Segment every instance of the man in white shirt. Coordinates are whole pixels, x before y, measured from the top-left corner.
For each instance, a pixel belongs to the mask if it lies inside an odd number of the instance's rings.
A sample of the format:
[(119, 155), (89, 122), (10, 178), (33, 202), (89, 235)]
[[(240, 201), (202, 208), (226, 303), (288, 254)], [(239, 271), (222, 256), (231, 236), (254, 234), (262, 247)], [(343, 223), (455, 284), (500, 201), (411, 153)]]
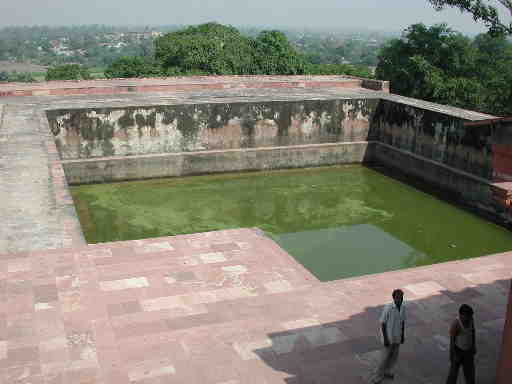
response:
[(380, 319), (382, 341), (384, 346), (381, 361), (376, 371), (371, 380), (372, 383), (379, 383), (385, 378), (393, 379), (394, 377), (392, 370), (397, 361), (400, 345), (404, 343), (405, 337), (405, 328), (406, 314), (403, 299), (404, 294), (402, 290), (397, 289), (392, 292), (393, 302), (385, 306)]

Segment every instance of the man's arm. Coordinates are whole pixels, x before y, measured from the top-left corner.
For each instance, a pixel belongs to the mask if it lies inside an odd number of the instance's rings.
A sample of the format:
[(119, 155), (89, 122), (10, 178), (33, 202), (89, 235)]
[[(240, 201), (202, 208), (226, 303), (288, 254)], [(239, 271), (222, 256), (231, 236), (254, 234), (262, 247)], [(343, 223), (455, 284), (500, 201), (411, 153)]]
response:
[(405, 304), (402, 304), (403, 308), (402, 306), (403, 315), (401, 331), (401, 344), (404, 344), (405, 338), (405, 325), (407, 318), (407, 314)]
[(381, 325), (382, 333), (383, 333), (384, 345), (385, 347), (389, 347), (390, 343), (389, 344), (389, 339), (387, 333), (387, 328), (386, 323), (382, 323)]
[(388, 320), (389, 310), (388, 306), (385, 306), (382, 313), (380, 320), (381, 325), (381, 329), (383, 337), (384, 346), (388, 348), (390, 344), (389, 342), (389, 338), (387, 332), (387, 322)]
[(476, 354), (476, 333), (474, 324), (473, 322), (472, 333), (472, 346), (471, 350), (473, 354)]

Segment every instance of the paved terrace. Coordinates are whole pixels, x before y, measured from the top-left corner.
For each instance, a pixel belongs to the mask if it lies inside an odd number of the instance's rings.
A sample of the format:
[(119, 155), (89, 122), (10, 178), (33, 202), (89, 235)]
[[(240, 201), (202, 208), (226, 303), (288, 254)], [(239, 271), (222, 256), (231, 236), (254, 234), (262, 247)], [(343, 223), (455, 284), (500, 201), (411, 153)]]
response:
[(81, 232), (60, 162), (44, 113), (47, 109), (254, 101), (352, 98), (386, 98), (478, 121), (488, 116), (360, 88), (330, 87), (266, 87), (227, 86), (199, 91), (152, 93), (120, 93), (107, 95), (34, 96), (7, 96), (0, 98), (0, 215), (3, 219), (0, 240), (0, 383), (213, 383), (217, 384), (266, 383), (362, 383), (373, 367), (379, 350), (377, 317), (393, 288), (404, 287), (409, 304), (410, 322), (396, 383), (442, 383), (447, 370), (447, 328), (459, 304), (466, 301), (476, 307), (479, 330), (478, 370), (481, 383), (493, 383), (503, 324), (507, 289), (512, 270), (512, 258), (506, 254), (328, 283), (320, 283), (276, 245), (256, 230), (245, 229), (87, 246)]
[(50, 251), (9, 254), (0, 257), (0, 383), (100, 384), (157, 383), (246, 384), (363, 383), (376, 364), (379, 352), (377, 321), (383, 304), (388, 302), (393, 288), (403, 287), (408, 301), (409, 321), (406, 343), (402, 350), (395, 383), (442, 383), (448, 370), (448, 327), (459, 305), (464, 302), (475, 306), (479, 349), (477, 357), (479, 383), (493, 383), (504, 320), (507, 286), (512, 270), (512, 258), (506, 254), (321, 284), (274, 243), (255, 229), (233, 230), (124, 242)]

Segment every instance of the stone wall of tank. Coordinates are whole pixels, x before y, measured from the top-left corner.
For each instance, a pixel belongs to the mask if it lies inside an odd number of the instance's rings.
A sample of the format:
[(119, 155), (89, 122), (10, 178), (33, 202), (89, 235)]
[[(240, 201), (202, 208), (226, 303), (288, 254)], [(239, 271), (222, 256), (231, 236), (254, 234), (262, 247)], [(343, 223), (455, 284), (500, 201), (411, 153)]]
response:
[(227, 103), (120, 108), (65, 110), (47, 111), (49, 124), (62, 160), (189, 152), (317, 144), (326, 143), (367, 141), (373, 115), (379, 100), (363, 99), (359, 100), (312, 100), (295, 102)]

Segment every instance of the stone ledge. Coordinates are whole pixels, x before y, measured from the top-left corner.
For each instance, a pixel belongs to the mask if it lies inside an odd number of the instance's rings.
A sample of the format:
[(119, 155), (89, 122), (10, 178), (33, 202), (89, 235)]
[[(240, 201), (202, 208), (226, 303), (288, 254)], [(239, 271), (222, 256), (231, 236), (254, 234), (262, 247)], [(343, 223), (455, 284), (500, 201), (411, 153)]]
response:
[(108, 182), (193, 175), (215, 173), (265, 170), (322, 166), (340, 164), (361, 163), (370, 157), (373, 150), (373, 143), (364, 141), (360, 142), (315, 144), (296, 146), (255, 148), (214, 151), (190, 152), (136, 156), (101, 158), (62, 161), (62, 164), (69, 184), (74, 185), (79, 184)]

